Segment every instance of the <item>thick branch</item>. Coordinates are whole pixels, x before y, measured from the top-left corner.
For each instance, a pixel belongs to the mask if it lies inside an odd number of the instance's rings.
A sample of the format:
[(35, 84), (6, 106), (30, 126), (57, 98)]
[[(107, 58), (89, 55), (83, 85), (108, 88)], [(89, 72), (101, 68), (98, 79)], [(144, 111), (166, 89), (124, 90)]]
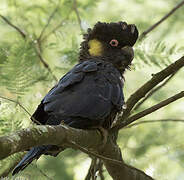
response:
[(139, 40), (143, 39), (146, 35), (154, 29), (159, 25), (170, 16), (178, 9), (184, 5), (184, 0), (182, 1), (177, 5), (168, 13), (156, 23), (149, 28), (141, 34)]
[[(6, 158), (8, 156), (17, 152), (23, 151), (32, 147), (45, 144), (49, 144), (62, 145), (68, 142), (68, 143), (73, 141), (82, 146), (86, 148), (94, 147), (101, 144), (101, 137), (99, 133), (95, 131), (85, 131), (64, 126), (35, 126), (35, 127), (24, 129), (15, 133), (11, 134), (8, 136), (4, 136), (0, 138), (0, 148), (1, 150), (0, 155), (0, 159)], [(85, 139), (84, 137), (89, 137)], [(95, 137), (95, 141), (94, 143), (94, 139)]]
[(171, 79), (175, 76), (177, 72), (174, 73), (167, 79), (161, 84), (159, 85), (147, 94), (140, 102), (136, 104), (135, 108), (133, 109), (134, 111), (138, 109), (148, 98), (154, 94), (163, 87), (169, 82), (170, 82)]
[[(118, 146), (114, 144), (110, 137), (109, 138), (107, 143), (102, 150), (101, 146), (102, 141), (100, 133), (98, 131), (90, 130), (86, 131), (86, 130), (75, 129), (67, 126), (60, 125), (58, 126), (37, 126), (19, 131), (8, 136), (0, 137), (0, 160), (10, 155), (20, 151), (23, 151), (34, 146), (50, 144), (54, 144), (59, 146), (68, 147), (73, 147), (69, 145), (74, 143), (79, 145), (84, 148), (89, 149), (100, 154), (100, 157), (107, 157), (103, 159), (103, 160), (106, 167), (109, 173), (114, 180), (126, 179), (127, 180), (135, 180), (139, 179), (143, 177), (147, 179), (153, 179), (148, 176), (143, 172), (135, 168), (129, 166), (123, 163), (120, 150)], [(114, 163), (115, 160), (120, 163)], [(112, 161), (108, 159), (112, 159)], [(92, 154), (95, 155), (95, 153)]]
[[(130, 96), (126, 103), (127, 107), (124, 111), (122, 116), (121, 119), (124, 119), (128, 117), (130, 113), (130, 112), (137, 102), (142, 98), (152, 89), (166, 78), (177, 71), (184, 66), (184, 56), (178, 60), (167, 67), (163, 70), (159, 72), (156, 74), (154, 74), (152, 78), (141, 87), (134, 93)], [(117, 127), (118, 125), (121, 122), (117, 122)]]
[(184, 97), (184, 91), (183, 91), (179, 93), (159, 103), (149, 108), (134, 115), (130, 117), (125, 121), (118, 125), (120, 126), (116, 127), (116, 131), (118, 129), (120, 129), (137, 120), (138, 119), (139, 119), (149, 114), (150, 114), (155, 111), (165, 106), (166, 106), (171, 103), (179, 99)]
[[(152, 178), (144, 173), (144, 172), (137, 169), (133, 167), (129, 166), (125, 164), (118, 164), (110, 163), (110, 161), (103, 160), (105, 166), (108, 172), (114, 180), (123, 180), (121, 179), (130, 180), (139, 180), (137, 179), (151, 180)], [(118, 160), (123, 162), (120, 149), (116, 143), (114, 141), (112, 137), (107, 143), (104, 149), (103, 150), (102, 155), (109, 158)]]

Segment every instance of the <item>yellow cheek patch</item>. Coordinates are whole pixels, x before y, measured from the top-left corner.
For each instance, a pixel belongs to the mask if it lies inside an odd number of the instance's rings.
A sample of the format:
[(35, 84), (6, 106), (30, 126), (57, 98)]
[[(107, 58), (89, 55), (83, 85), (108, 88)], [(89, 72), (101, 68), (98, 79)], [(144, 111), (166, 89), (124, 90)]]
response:
[(98, 40), (96, 39), (92, 39), (94, 40), (90, 40), (88, 44), (89, 48), (89, 54), (92, 56), (101, 56), (103, 53), (103, 47), (102, 43)]

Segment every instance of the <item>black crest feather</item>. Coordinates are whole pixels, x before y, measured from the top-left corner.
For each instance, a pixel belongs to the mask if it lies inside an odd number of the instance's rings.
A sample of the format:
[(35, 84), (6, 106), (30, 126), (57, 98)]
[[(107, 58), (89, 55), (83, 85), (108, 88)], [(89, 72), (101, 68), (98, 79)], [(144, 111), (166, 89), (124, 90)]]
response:
[(126, 22), (120, 21), (121, 22), (113, 23), (115, 22), (108, 23), (102, 22), (98, 22), (95, 24), (93, 29), (89, 28), (86, 34), (85, 33), (83, 37), (84, 41), (81, 44), (80, 58), (79, 59), (81, 60), (85, 58), (83, 57), (87, 57), (89, 56), (88, 51), (88, 44), (87, 42), (92, 39), (97, 39), (103, 42), (110, 42), (113, 38), (117, 39), (120, 43), (121, 48), (122, 47), (127, 46), (133, 46), (138, 38), (138, 36), (139, 34), (136, 26), (132, 24), (127, 24)]

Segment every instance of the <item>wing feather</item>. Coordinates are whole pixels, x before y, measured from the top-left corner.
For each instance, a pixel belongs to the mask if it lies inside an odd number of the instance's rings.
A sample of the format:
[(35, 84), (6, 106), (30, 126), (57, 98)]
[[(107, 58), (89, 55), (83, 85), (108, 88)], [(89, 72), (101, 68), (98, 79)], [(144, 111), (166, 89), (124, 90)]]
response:
[(53, 115), (58, 117), (62, 120), (70, 118), (78, 117), (85, 118), (92, 120), (97, 120), (99, 121), (106, 118), (111, 112), (115, 108), (120, 109), (124, 102), (123, 94), (122, 89), (122, 84), (119, 79), (120, 75), (118, 71), (111, 65), (104, 68), (105, 65), (101, 62), (90, 61), (86, 61), (77, 65), (61, 79), (57, 85), (45, 96), (42, 102), (43, 106), (42, 110), (46, 113), (51, 116)]

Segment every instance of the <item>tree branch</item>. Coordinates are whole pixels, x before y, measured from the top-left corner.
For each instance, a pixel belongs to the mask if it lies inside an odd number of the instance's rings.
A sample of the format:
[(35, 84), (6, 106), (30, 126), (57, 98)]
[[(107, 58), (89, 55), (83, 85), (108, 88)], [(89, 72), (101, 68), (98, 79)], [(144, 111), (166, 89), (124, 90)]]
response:
[[(40, 52), (37, 48), (38, 47), (35, 47), (35, 51), (44, 67), (47, 69), (52, 76), (56, 82), (58, 81), (56, 77), (52, 72), (51, 67), (50, 69), (49, 64), (47, 64), (45, 60), (43, 58)], [(5, 22), (16, 30), (23, 38), (24, 39), (26, 39), (26, 35), (23, 31), (19, 30), (21, 29), (11, 23), (8, 19), (1, 15), (0, 16)], [(36, 43), (38, 46), (39, 48), (40, 44), (39, 46), (38, 41), (36, 41)]]
[(89, 168), (88, 172), (85, 178), (85, 180), (96, 180), (98, 175), (99, 175), (100, 179), (103, 180), (104, 180), (103, 171), (103, 163), (100, 159), (94, 158), (92, 158), (90, 167)]
[(42, 36), (42, 41), (44, 41), (52, 34), (56, 32), (59, 28), (63, 26), (64, 22), (68, 19), (68, 15), (67, 17), (63, 19), (60, 23), (49, 32), (44, 36)]
[(7, 24), (13, 28), (25, 39), (26, 38), (26, 34), (18, 27), (10, 22), (7, 18), (2, 15), (0, 15), (0, 16)]
[(179, 99), (184, 97), (184, 91), (183, 91), (179, 93), (159, 103), (149, 108), (134, 115), (130, 117), (125, 121), (124, 121), (120, 124), (117, 126), (113, 128), (116, 130), (118, 130), (137, 120), (161, 108), (168, 105), (169, 104)]
[[(0, 137), (0, 148), (1, 150), (0, 155), (0, 159), (6, 158), (8, 156), (17, 152), (23, 151), (32, 147), (35, 146), (46, 144), (56, 144), (54, 145), (64, 144), (67, 142), (75, 142), (75, 141), (79, 144), (83, 143), (82, 144), (82, 146), (86, 146), (85, 145), (84, 143), (79, 140), (81, 140), (81, 136), (87, 136), (88, 132), (64, 126), (39, 126), (41, 125), (21, 130), (7, 136)], [(95, 145), (100, 144), (101, 139), (99, 133), (95, 131), (90, 131), (90, 134), (93, 134), (93, 137), (97, 138), (96, 144), (93, 141), (93, 143), (85, 142), (87, 144), (87, 148), (94, 143), (94, 144)], [(90, 136), (89, 137), (90, 142), (94, 139)]]
[(97, 158), (92, 158), (90, 166), (88, 170), (88, 172), (85, 178), (85, 180), (91, 180), (92, 177), (92, 180), (95, 179), (96, 172), (97, 168), (96, 167), (97, 163), (96, 165), (97, 161)]
[(73, 0), (73, 7), (75, 14), (76, 14), (79, 26), (80, 26), (81, 32), (83, 32), (82, 23), (81, 25), (81, 20), (77, 7), (77, 0)]
[(70, 144), (76, 144), (84, 149), (90, 149), (90, 151), (94, 151), (93, 155), (96, 155), (96, 151), (100, 155), (99, 158), (103, 157), (104, 163), (109, 173), (114, 180), (126, 179), (127, 180), (137, 180), (143, 178), (151, 180), (152, 178), (148, 176), (143, 172), (135, 168), (129, 166), (123, 163), (120, 150), (118, 146), (114, 144), (110, 136), (106, 144), (103, 149), (99, 148), (101, 145), (102, 141), (100, 133), (98, 131), (90, 130), (84, 130), (76, 129), (66, 126), (61, 125), (55, 126), (44, 125), (42, 126), (37, 126), (25, 129), (14, 133), (7, 136), (0, 137), (0, 160), (10, 155), (20, 151), (23, 151), (32, 147), (40, 145), (52, 144), (64, 147), (74, 147)]
[(99, 175), (101, 180), (105, 180), (105, 178), (103, 174), (104, 170), (103, 169), (103, 163), (100, 159), (99, 161)]
[(133, 109), (134, 111), (138, 109), (148, 98), (154, 94), (163, 87), (169, 82), (170, 82), (171, 79), (175, 76), (178, 71), (174, 73), (168, 78), (160, 85), (159, 85), (147, 94), (140, 102), (136, 104), (135, 108)]
[[(37, 49), (37, 47), (35, 47), (35, 51), (40, 60), (43, 65), (48, 71), (52, 76), (55, 81), (58, 82), (58, 79), (57, 78), (53, 73), (48, 63), (46, 62), (41, 54), (40, 49)], [(37, 41), (38, 48), (39, 47), (41, 46), (39, 45)]]
[(168, 13), (156, 23), (149, 28), (140, 35), (139, 40), (142, 40), (147, 34), (153, 30), (165, 20), (170, 16), (178, 9), (184, 5), (184, 0), (182, 1), (177, 5)]
[(122, 117), (119, 118), (120, 120), (119, 119), (113, 128), (114, 129), (116, 129), (116, 126), (119, 130), (119, 128), (117, 127), (119, 123), (121, 123), (122, 119), (124, 120), (125, 119), (129, 116), (132, 109), (139, 100), (141, 99), (152, 89), (166, 78), (177, 71), (184, 66), (184, 56), (178, 60), (173, 63), (161, 71), (153, 75), (154, 76), (134, 93), (129, 97), (126, 103), (127, 107), (123, 112), (123, 113)]
[(45, 31), (49, 25), (54, 16), (58, 9), (58, 7), (56, 7), (53, 11), (49, 17), (47, 22), (43, 28), (38, 38), (37, 39), (37, 44), (40, 54), (42, 51), (42, 37)]
[(127, 126), (125, 127), (128, 128), (129, 128), (143, 124), (147, 124), (148, 122), (148, 124), (153, 123), (160, 123), (171, 122), (175, 123), (176, 122), (184, 123), (184, 120), (180, 119), (161, 119), (159, 120), (147, 120), (134, 123)]
[(37, 40), (40, 41), (41, 41), (43, 35), (45, 31), (49, 25), (54, 16), (58, 9), (58, 7), (56, 7), (51, 14), (48, 19), (48, 20), (46, 24), (42, 30), (40, 34), (40, 35)]
[[(124, 164), (124, 167), (123, 164), (119, 164), (110, 163), (110, 161), (103, 160), (105, 166), (108, 172), (114, 180), (123, 180), (121, 179), (130, 180), (137, 180), (142, 179), (147, 180), (151, 180), (152, 178), (144, 173), (144, 172), (137, 169), (128, 165)], [(114, 141), (112, 137), (107, 143), (103, 150), (104, 151), (101, 151), (103, 156), (113, 158), (111, 159), (116, 159), (123, 162), (120, 149), (116, 143)]]

